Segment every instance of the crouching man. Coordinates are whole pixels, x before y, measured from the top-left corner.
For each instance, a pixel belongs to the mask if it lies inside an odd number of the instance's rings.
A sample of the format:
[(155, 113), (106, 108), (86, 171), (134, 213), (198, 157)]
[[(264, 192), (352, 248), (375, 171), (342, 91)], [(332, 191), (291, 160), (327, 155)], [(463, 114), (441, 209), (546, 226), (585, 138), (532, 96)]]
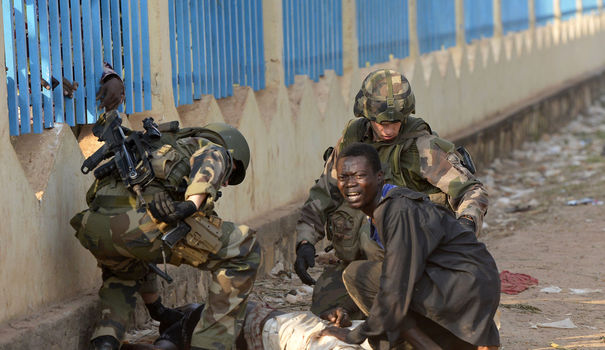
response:
[[(337, 162), (337, 183), (340, 192), (351, 207), (362, 210), (369, 217), (385, 249), (384, 261), (355, 261), (344, 270), (343, 281), (348, 292), (357, 305), (367, 316), (366, 321), (352, 331), (345, 328), (328, 327), (320, 335), (330, 335), (351, 344), (360, 344), (367, 338), (374, 349), (399, 347), (405, 340), (416, 349), (497, 349), (499, 345), (499, 334), (493, 318), (499, 304), (500, 282), (495, 262), (483, 243), (478, 242), (472, 230), (460, 224), (452, 214), (443, 208), (430, 202), (427, 195), (404, 188), (393, 188), (383, 196), (384, 176), (378, 154), (374, 148), (365, 144), (355, 143), (344, 149)], [(343, 325), (342, 309), (324, 317)]]

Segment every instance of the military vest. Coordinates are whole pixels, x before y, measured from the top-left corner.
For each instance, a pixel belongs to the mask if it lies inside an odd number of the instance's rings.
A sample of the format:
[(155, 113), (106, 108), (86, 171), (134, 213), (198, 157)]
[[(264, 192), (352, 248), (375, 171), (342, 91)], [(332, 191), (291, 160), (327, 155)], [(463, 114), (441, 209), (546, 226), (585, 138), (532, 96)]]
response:
[[(191, 170), (189, 153), (177, 143), (179, 139), (195, 136), (204, 138), (213, 143), (222, 144), (222, 139), (216, 132), (201, 128), (187, 128), (179, 129), (178, 124), (168, 123), (160, 125), (159, 129), (162, 133), (159, 139), (151, 140), (151, 164), (155, 177), (153, 181), (143, 189), (144, 201), (151, 201), (153, 194), (162, 191), (168, 191), (175, 200), (183, 200), (187, 184), (187, 180)], [(114, 173), (95, 180), (89, 189), (86, 196), (87, 203), (92, 210), (101, 210), (108, 214), (117, 214), (136, 207), (136, 198), (132, 192), (125, 187), (115, 171)]]
[[(430, 183), (424, 178), (420, 176), (420, 156), (416, 141), (418, 137), (432, 134), (430, 126), (420, 118), (408, 117), (402, 126), (402, 130), (395, 140), (386, 142), (373, 140), (373, 132), (370, 125), (370, 121), (365, 118), (357, 118), (350, 121), (345, 129), (340, 147), (340, 151), (353, 142), (362, 142), (372, 145), (378, 152), (385, 176), (385, 182), (427, 194), (433, 202), (444, 205), (450, 208), (447, 199), (447, 195), (438, 188)], [(439, 146), (447, 152), (454, 145), (444, 140), (438, 139), (445, 144)]]

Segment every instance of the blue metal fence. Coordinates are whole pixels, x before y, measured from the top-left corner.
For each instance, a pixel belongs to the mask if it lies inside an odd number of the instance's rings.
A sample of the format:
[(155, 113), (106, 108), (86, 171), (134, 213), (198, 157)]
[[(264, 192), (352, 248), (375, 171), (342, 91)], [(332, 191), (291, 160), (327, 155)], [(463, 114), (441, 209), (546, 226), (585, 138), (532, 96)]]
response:
[(561, 19), (564, 20), (570, 19), (576, 15), (576, 0), (560, 0), (561, 12)]
[(494, 29), (493, 12), (493, 1), (477, 0), (464, 0), (465, 26), (465, 37), (467, 42), (469, 43), (473, 40), (489, 37), (493, 36)]
[[(378, 63), (388, 61), (391, 55), (396, 58), (403, 58), (409, 55), (408, 5), (407, 0), (356, 0), (357, 9), (356, 14), (359, 65), (360, 67), (369, 66)], [(389, 9), (387, 14), (383, 13), (385, 8)]]
[(582, 12), (585, 13), (589, 13), (598, 10), (598, 0), (582, 0)]
[(234, 84), (250, 86), (256, 91), (265, 88), (265, 69), (263, 35), (262, 0), (232, 0), (228, 1), (206, 0), (170, 0), (167, 2), (170, 27), (170, 43), (172, 62), (172, 81), (175, 105), (192, 104), (194, 99), (200, 99), (203, 94), (211, 94), (218, 98), (232, 96)]
[(585, 13), (589, 13), (598, 10), (598, 0), (582, 0), (582, 12)]
[[(39, 133), (57, 123), (67, 122), (71, 126), (95, 122), (100, 111), (96, 108), (95, 95), (103, 69), (102, 64), (103, 59), (114, 65), (115, 70), (123, 75), (126, 88), (126, 113), (143, 111), (142, 102), (144, 98), (146, 109), (151, 109), (151, 95), (148, 48), (146, 54), (144, 47), (148, 47), (147, 14), (147, 0), (2, 0), (9, 121), (11, 135), (34, 132)], [(64, 82), (79, 84), (72, 97), (64, 96)], [(130, 32), (129, 21), (145, 23), (144, 27), (137, 25), (136, 32)], [(127, 69), (122, 70), (123, 62)]]
[(535, 0), (535, 5), (536, 26), (543, 26), (550, 22), (554, 20), (554, 0)]
[(503, 33), (505, 34), (512, 31), (521, 31), (529, 28), (529, 7), (528, 0), (506, 0), (501, 2), (501, 13)]
[(420, 53), (425, 53), (456, 45), (455, 16), (455, 1), (449, 0), (423, 0), (417, 2), (417, 29)]
[(283, 30), (285, 83), (288, 86), (294, 83), (294, 76), (298, 74), (306, 74), (316, 82), (326, 69), (334, 69), (338, 75), (342, 75), (343, 64), (342, 49), (342, 0), (282, 0), (283, 18)]

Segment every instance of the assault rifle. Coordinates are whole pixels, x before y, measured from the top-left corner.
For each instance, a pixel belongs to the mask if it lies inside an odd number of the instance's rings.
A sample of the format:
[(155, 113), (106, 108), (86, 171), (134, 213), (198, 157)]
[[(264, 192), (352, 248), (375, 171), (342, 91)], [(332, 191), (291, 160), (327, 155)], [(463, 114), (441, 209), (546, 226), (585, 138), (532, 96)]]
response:
[[(143, 188), (151, 182), (155, 176), (151, 165), (149, 152), (151, 148), (150, 141), (161, 136), (158, 126), (151, 117), (143, 120), (144, 132), (130, 130), (122, 126), (122, 119), (118, 112), (115, 110), (102, 115), (92, 128), (93, 134), (105, 144), (84, 161), (81, 169), (82, 173), (87, 174), (94, 169), (94, 175), (97, 179), (101, 179), (117, 170), (120, 177), (125, 187), (133, 191), (137, 196), (137, 208), (145, 208), (146, 204), (142, 195)], [(112, 159), (97, 168), (102, 161), (112, 157)]]

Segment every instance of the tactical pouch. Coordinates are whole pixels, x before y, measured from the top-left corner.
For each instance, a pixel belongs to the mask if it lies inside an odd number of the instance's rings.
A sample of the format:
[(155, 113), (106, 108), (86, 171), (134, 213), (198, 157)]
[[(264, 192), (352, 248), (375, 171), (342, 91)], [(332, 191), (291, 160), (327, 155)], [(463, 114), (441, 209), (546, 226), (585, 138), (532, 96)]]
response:
[(361, 253), (360, 248), (360, 239), (359, 241), (360, 230), (364, 229), (369, 231), (369, 225), (363, 212), (350, 208), (347, 204), (343, 203), (337, 210), (329, 215), (326, 225), (327, 237), (331, 240), (334, 247), (336, 256), (343, 261), (348, 262), (358, 259)]
[(168, 186), (177, 188), (183, 178), (189, 175), (190, 169), (188, 165), (188, 160), (177, 151), (177, 149), (169, 144), (165, 144), (157, 150), (153, 152), (150, 162), (155, 175), (156, 179), (166, 181)]
[(222, 234), (222, 220), (215, 216), (205, 216), (199, 212), (183, 220), (191, 227), (191, 231), (180, 241), (173, 247), (171, 258), (171, 263), (177, 265), (184, 263), (196, 267), (206, 262), (209, 254), (214, 254), (218, 253), (222, 246), (221, 238)]

